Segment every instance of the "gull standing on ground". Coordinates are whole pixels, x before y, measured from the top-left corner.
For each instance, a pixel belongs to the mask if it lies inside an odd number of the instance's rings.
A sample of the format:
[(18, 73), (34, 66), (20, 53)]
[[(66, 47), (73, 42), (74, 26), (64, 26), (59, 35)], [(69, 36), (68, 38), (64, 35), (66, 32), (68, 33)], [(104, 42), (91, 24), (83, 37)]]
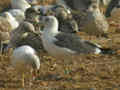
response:
[(90, 53), (94, 54), (98, 54), (102, 53), (105, 54), (109, 54), (113, 53), (113, 51), (109, 49), (105, 49), (100, 47), (97, 45), (85, 40), (83, 40), (78, 36), (74, 34), (69, 33), (59, 32), (58, 29), (59, 25), (58, 24), (58, 19), (57, 21), (56, 17), (52, 16), (47, 16), (45, 17), (44, 15), (43, 19), (43, 23), (45, 23), (45, 26), (41, 37), (43, 44), (44, 47), (47, 52), (51, 55), (57, 58), (65, 58), (70, 59), (72, 55), (80, 54), (84, 53), (82, 54), (90, 54)]
[(27, 45), (25, 45), (20, 47), (19, 47), (14, 50), (12, 55), (11, 58), (11, 63), (14, 68), (22, 75), (22, 87), (24, 87), (24, 83), (25, 75), (24, 77), (25, 74), (29, 76), (26, 77), (30, 77), (30, 76), (34, 71), (35, 69), (36, 74), (38, 69), (39, 71), (40, 65), (40, 60), (36, 53), (36, 51), (31, 47)]
[[(65, 65), (65, 71), (63, 72), (67, 72), (69, 73), (70, 69), (69, 71), (70, 66), (73, 61), (73, 57), (74, 58), (77, 60), (79, 60), (78, 56), (76, 59), (75, 57), (80, 55), (81, 54), (101, 54), (99, 53), (108, 54), (112, 54), (115, 52), (110, 49), (106, 49), (102, 48), (98, 45), (97, 45), (85, 40), (83, 40), (78, 36), (74, 34), (61, 32), (58, 31), (58, 21), (56, 17), (52, 16), (47, 16), (43, 18), (43, 23), (44, 21), (45, 25), (41, 38), (43, 43), (44, 48), (48, 53), (50, 55), (56, 58), (57, 59), (61, 59), (63, 62), (64, 67)], [(65, 60), (66, 59), (68, 60)]]
[(24, 11), (24, 13), (26, 9), (32, 6), (25, 0), (11, 0), (11, 5), (13, 9), (20, 9)]

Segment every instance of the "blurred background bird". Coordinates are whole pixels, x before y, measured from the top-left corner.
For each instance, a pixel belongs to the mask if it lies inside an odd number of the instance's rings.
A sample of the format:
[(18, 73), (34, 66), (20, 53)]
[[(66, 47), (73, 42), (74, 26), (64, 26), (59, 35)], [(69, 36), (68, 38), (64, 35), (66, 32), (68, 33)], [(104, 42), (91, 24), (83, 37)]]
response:
[(3, 45), (4, 43), (7, 44), (9, 43), (10, 37), (10, 32), (16, 28), (17, 28), (19, 24), (16, 20), (10, 13), (6, 12), (2, 14), (1, 13), (0, 20), (0, 35), (1, 49), (1, 54), (2, 52), (2, 47), (5, 47)]
[(11, 5), (12, 9), (20, 9), (24, 11), (28, 8), (32, 6), (25, 0), (11, 0)]

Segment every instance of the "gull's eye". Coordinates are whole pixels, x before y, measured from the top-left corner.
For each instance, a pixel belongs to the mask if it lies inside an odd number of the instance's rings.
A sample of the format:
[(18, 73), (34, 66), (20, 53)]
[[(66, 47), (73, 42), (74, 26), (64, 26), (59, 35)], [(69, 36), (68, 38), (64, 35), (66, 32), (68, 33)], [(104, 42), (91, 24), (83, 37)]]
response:
[(42, 13), (42, 10), (40, 8), (37, 10), (41, 16)]
[(96, 9), (97, 7), (97, 5), (93, 5), (93, 9)]
[(41, 12), (41, 9), (39, 7), (38, 11)]

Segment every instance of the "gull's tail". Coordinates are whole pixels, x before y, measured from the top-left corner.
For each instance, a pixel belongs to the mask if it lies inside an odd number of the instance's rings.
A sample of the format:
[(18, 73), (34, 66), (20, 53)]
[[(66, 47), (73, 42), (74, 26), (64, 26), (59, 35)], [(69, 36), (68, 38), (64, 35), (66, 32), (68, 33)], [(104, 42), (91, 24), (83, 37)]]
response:
[(116, 54), (116, 51), (109, 48), (100, 48), (101, 52), (101, 54)]

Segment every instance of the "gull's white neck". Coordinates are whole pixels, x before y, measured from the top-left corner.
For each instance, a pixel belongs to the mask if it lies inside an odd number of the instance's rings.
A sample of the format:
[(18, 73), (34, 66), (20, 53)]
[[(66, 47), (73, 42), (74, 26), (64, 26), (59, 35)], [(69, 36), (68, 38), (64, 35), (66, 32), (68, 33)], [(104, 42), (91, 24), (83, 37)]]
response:
[(56, 18), (52, 21), (54, 22), (49, 23), (46, 25), (45, 26), (44, 31), (43, 29), (43, 34), (47, 34), (48, 36), (48, 34), (53, 35), (57, 35), (55, 34), (59, 33), (58, 28), (58, 20)]

